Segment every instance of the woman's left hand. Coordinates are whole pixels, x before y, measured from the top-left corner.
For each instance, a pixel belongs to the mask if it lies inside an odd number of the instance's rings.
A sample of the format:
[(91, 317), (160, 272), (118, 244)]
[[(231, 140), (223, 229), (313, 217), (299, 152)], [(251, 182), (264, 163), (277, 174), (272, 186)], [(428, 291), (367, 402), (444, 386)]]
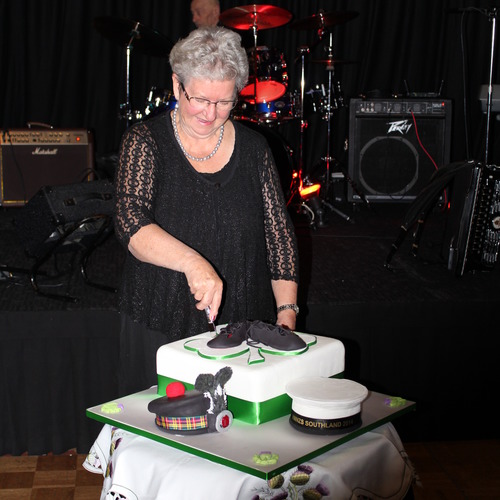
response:
[[(297, 297), (298, 285), (296, 282), (284, 280), (272, 280), (271, 283), (276, 303), (278, 306), (288, 304), (297, 304)], [(285, 328), (292, 330), (294, 330), (296, 326), (296, 312), (292, 309), (283, 309), (277, 313), (277, 317), (276, 324)]]
[(278, 312), (276, 324), (290, 330), (295, 330), (296, 324), (296, 312), (290, 309), (289, 309)]

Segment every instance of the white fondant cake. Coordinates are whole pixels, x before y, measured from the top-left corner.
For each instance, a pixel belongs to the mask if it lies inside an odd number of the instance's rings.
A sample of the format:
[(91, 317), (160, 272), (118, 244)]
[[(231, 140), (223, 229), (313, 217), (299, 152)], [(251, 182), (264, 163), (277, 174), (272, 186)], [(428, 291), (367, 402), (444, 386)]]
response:
[(228, 408), (233, 414), (235, 418), (255, 425), (289, 414), (291, 409), (291, 398), (286, 393), (286, 385), (293, 380), (308, 376), (329, 377), (343, 377), (345, 347), (340, 340), (296, 332), (306, 343), (306, 348), (299, 351), (280, 351), (261, 344), (251, 346), (244, 343), (236, 347), (225, 349), (211, 349), (206, 343), (214, 337), (214, 333), (208, 332), (202, 334), (164, 345), (157, 351), (158, 394), (164, 396), (167, 384), (173, 381), (182, 381), (189, 389), (193, 386), (198, 373), (213, 373), (225, 366), (231, 367), (233, 373), (225, 388), (228, 398)]

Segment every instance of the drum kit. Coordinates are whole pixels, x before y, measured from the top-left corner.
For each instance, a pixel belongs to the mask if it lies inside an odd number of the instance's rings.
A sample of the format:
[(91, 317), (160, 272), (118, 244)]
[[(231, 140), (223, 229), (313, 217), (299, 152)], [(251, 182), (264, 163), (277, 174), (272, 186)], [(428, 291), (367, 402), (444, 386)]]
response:
[[(240, 93), (238, 103), (233, 112), (234, 119), (259, 128), (267, 138), (275, 157), (292, 156), (292, 149), (285, 144), (286, 155), (276, 151), (276, 132), (271, 130), (276, 126), (293, 121), (300, 122), (299, 146), (297, 166), (288, 158), (285, 165), (277, 163), (288, 204), (298, 200), (314, 219), (314, 211), (304, 204), (304, 187), (308, 180), (302, 178), (304, 167), (304, 134), (308, 125), (305, 119), (304, 104), (306, 97), (314, 112), (319, 112), (327, 123), (326, 154), (322, 160), (326, 164), (325, 184), (322, 188), (324, 203), (345, 218), (349, 218), (326, 202), (328, 195), (332, 160), (330, 154), (331, 120), (333, 111), (344, 106), (342, 91), (339, 82), (334, 79), (336, 66), (351, 62), (335, 58), (333, 52), (333, 35), (330, 28), (347, 22), (357, 17), (358, 13), (349, 11), (325, 12), (321, 10), (315, 15), (292, 22), (293, 14), (287, 10), (277, 6), (253, 4), (231, 8), (222, 12), (219, 18), (220, 24), (229, 28), (249, 32), (253, 40), (253, 46), (247, 50), (249, 65), (249, 81)], [(138, 22), (110, 17), (95, 18), (94, 26), (103, 35), (126, 48), (126, 102), (120, 105), (120, 117), (129, 124), (171, 109), (176, 105), (173, 92), (165, 88), (152, 87), (145, 101), (144, 111), (133, 111), (130, 102), (130, 56), (132, 48), (151, 56), (167, 57), (173, 45), (169, 39), (160, 33)], [(259, 31), (280, 27), (289, 24), (292, 30), (310, 30), (316, 33), (317, 39), (312, 46), (302, 46), (298, 48), (296, 62), (300, 60), (300, 89), (291, 90), (285, 54), (275, 48), (258, 44)], [(327, 84), (315, 85), (306, 91), (305, 80), (306, 56), (325, 39), (329, 45), (323, 49), (328, 53), (324, 59), (312, 59), (309, 63), (323, 66), (329, 75)], [(309, 191), (317, 194), (321, 185), (318, 189)]]
[[(258, 44), (258, 32), (263, 29), (277, 28), (289, 23), (293, 17), (290, 12), (282, 8), (270, 5), (257, 5), (253, 4), (225, 10), (220, 16), (221, 24), (234, 29), (252, 32), (254, 44), (248, 54), (250, 74), (249, 83), (240, 93), (240, 102), (234, 112), (234, 118), (267, 125), (278, 125), (290, 120), (299, 119), (300, 125), (298, 168), (292, 172), (290, 183), (283, 182), (283, 173), (279, 172), (289, 205), (295, 200), (299, 201), (298, 205), (310, 215), (313, 224), (316, 214), (319, 219), (318, 224), (322, 226), (323, 204), (346, 220), (351, 219), (326, 200), (330, 189), (331, 167), (333, 159), (330, 154), (331, 120), (333, 111), (344, 105), (340, 83), (334, 80), (335, 66), (350, 62), (334, 58), (333, 50), (333, 34), (327, 30), (334, 26), (345, 23), (357, 17), (358, 13), (350, 11), (328, 13), (320, 10), (318, 14), (291, 23), (290, 27), (295, 30), (314, 30), (317, 34), (317, 40), (312, 47), (302, 46), (298, 48), (298, 58), (301, 62), (300, 69), (300, 89), (296, 91), (289, 91), (287, 65), (283, 54), (276, 50)], [(304, 166), (304, 136), (307, 125), (304, 112), (306, 55), (321, 42), (329, 32), (329, 42), (326, 59), (311, 60), (312, 64), (322, 64), (328, 72), (328, 84), (319, 86), (307, 92), (317, 100), (313, 100), (315, 111), (319, 111), (327, 122), (327, 152), (323, 160), (326, 166), (323, 200), (319, 201), (318, 193), (321, 186), (303, 178)], [(306, 203), (309, 197), (313, 203)]]

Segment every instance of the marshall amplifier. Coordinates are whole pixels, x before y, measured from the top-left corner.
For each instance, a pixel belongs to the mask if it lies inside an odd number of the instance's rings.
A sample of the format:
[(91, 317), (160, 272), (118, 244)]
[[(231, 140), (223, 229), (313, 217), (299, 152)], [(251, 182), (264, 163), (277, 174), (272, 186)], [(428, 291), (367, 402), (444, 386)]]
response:
[(349, 163), (348, 168), (353, 184), (348, 186), (348, 202), (361, 202), (360, 193), (369, 201), (394, 202), (408, 202), (414, 200), (423, 186), (425, 186), (436, 169), (450, 162), (451, 122), (451, 101), (439, 99), (351, 99), (349, 113)]
[(93, 142), (91, 133), (85, 129), (11, 129), (2, 132), (0, 138), (0, 206), (23, 206), (44, 186), (77, 183), (83, 180), (92, 180), (94, 171)]

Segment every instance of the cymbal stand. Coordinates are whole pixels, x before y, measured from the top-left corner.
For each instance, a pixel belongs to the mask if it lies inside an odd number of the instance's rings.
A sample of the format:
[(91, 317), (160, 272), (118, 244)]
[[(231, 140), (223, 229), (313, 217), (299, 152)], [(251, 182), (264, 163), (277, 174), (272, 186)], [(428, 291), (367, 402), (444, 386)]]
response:
[(328, 64), (326, 68), (328, 72), (328, 90), (326, 94), (327, 101), (326, 104), (325, 113), (323, 117), (327, 122), (327, 132), (326, 155), (322, 160), (326, 165), (326, 171), (324, 193), (322, 202), (327, 208), (346, 220), (347, 221), (351, 221), (351, 217), (346, 214), (335, 207), (327, 201), (330, 185), (330, 172), (331, 164), (334, 159), (331, 155), (330, 151), (331, 133), (332, 103), (332, 89), (334, 69), (333, 46), (333, 35), (330, 31), (330, 36), (328, 50)]
[(300, 128), (299, 158), (299, 170), (301, 174), (303, 171), (304, 140), (304, 132), (308, 125), (307, 120), (304, 119), (304, 104), (305, 82), (305, 57), (309, 52), (309, 48), (306, 46), (302, 46), (298, 49), (301, 59), (301, 69), (300, 92), (300, 104), (299, 108)]
[(258, 44), (257, 43), (258, 37), (257, 35), (258, 29), (256, 21), (256, 17), (254, 17), (254, 21), (252, 27), (252, 31), (254, 42), (254, 53), (253, 62), (254, 84), (254, 103), (257, 104), (257, 85), (258, 81), (257, 74), (257, 48)]
[(130, 99), (130, 66), (131, 52), (133, 48), (133, 42), (135, 38), (139, 38), (140, 34), (139, 29), (140, 24), (141, 23), (137, 22), (134, 28), (131, 32), (131, 37), (126, 47), (126, 102), (120, 105), (120, 111), (119, 118), (126, 120), (127, 127), (130, 124), (133, 118)]
[(303, 104), (304, 100), (305, 80), (305, 55), (309, 53), (309, 48), (306, 46), (302, 46), (298, 48), (299, 56), (301, 59), (301, 71), (300, 92), (300, 96), (298, 104), (298, 116), (300, 119), (298, 167), (292, 178), (292, 183), (290, 195), (287, 202), (287, 206), (291, 204), (296, 195), (300, 195), (299, 191), (302, 180), (304, 148), (304, 132), (307, 127), (307, 122), (304, 118)]
[(252, 32), (254, 42), (253, 51), (254, 49), (253, 60), (253, 64), (252, 66), (254, 78), (253, 86), (253, 90), (254, 104), (257, 104), (257, 95), (258, 83), (257, 70), (258, 64), (257, 64), (258, 30), (257, 16), (254, 13), (252, 26), (250, 28)]

